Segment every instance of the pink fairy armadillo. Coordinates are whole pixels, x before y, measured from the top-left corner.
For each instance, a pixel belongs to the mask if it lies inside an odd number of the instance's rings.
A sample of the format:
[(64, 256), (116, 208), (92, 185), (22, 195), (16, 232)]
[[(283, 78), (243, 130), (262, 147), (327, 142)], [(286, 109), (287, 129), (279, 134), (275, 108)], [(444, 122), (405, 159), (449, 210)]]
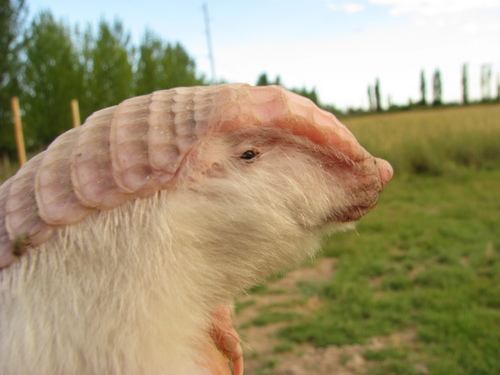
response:
[(388, 162), (372, 157), (334, 116), (316, 107), (311, 101), (276, 86), (254, 87), (238, 84), (184, 88), (160, 91), (127, 100), (116, 106), (93, 113), (84, 125), (59, 136), (47, 150), (32, 159), (0, 188), (0, 374), (79, 374), (180, 374), (229, 373), (223, 354), (235, 363), (235, 373), (242, 373), (241, 350), (226, 307), (235, 295), (271, 274), (313, 255), (318, 250), (320, 238), (325, 232), (347, 228), (376, 205), (378, 195), (393, 173)]

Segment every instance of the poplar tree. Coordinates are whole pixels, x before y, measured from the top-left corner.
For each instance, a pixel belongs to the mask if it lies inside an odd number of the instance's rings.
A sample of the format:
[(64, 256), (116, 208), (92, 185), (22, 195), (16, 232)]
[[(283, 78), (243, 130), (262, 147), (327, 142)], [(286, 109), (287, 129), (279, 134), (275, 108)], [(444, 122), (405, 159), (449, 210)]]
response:
[(462, 69), (462, 104), (466, 106), (469, 102), (468, 91), (468, 65), (464, 62)]
[(442, 88), (441, 73), (439, 69), (436, 69), (433, 76), (433, 105), (437, 106), (442, 104)]
[(376, 110), (377, 112), (381, 112), (382, 110), (381, 98), (380, 87), (380, 82), (378, 77), (376, 80), (374, 91), (375, 100)]
[(421, 70), (420, 79), (420, 87), (421, 97), (420, 104), (424, 106), (427, 105), (426, 94), (426, 88), (425, 71), (423, 70)]
[(259, 86), (266, 86), (270, 84), (266, 73), (262, 73), (258, 78), (256, 85)]

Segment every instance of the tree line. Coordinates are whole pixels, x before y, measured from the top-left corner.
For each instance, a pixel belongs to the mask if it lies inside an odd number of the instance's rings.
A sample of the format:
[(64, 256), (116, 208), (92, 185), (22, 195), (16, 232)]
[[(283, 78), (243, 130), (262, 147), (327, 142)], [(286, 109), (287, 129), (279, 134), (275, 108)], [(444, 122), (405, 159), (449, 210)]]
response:
[[(427, 98), (427, 84), (425, 71), (421, 69), (420, 76), (420, 99), (414, 103), (410, 101), (408, 105), (398, 106), (391, 103), (390, 95), (389, 97), (387, 110), (391, 111), (404, 110), (429, 106), (458, 105), (467, 105), (472, 103), (469, 94), (469, 74), (468, 63), (462, 64), (461, 79), (461, 103), (444, 103), (442, 96), (443, 91), (443, 87), (440, 69), (436, 69), (433, 73), (432, 78), (432, 98)], [(496, 83), (496, 96), (492, 95), (491, 88), (493, 80), (492, 75), (492, 64), (482, 64), (480, 73), (481, 97), (478, 102), (484, 103), (495, 102), (500, 102), (500, 75)], [(374, 86), (368, 85), (369, 112), (379, 112), (384, 111), (382, 104), (380, 82), (377, 77)], [(350, 109), (351, 112), (362, 112), (362, 111)]]

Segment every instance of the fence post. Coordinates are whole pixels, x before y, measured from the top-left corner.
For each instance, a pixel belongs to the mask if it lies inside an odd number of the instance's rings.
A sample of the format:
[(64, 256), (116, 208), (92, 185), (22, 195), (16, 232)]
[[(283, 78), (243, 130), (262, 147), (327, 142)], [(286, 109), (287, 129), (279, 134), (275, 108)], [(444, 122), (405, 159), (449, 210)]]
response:
[(78, 100), (76, 99), (72, 99), (71, 102), (72, 115), (73, 123), (73, 127), (75, 127), (75, 128), (81, 125), (80, 115), (79, 110)]
[(11, 100), (11, 105), (14, 118), (14, 124), (16, 143), (18, 159), (20, 166), (24, 165), (26, 162), (26, 154), (21, 120), (18, 97), (12, 97)]

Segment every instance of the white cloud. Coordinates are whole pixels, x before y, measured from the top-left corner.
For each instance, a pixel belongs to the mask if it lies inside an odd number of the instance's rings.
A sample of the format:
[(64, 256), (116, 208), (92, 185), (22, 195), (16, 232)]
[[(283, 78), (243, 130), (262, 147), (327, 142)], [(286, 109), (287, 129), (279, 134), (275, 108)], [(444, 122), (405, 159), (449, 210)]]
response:
[(433, 17), (450, 14), (462, 14), (470, 12), (489, 10), (500, 9), (500, 1), (496, 0), (370, 0), (371, 4), (389, 6), (390, 8), (389, 13), (394, 16), (398, 16), (404, 14), (415, 14), (428, 17)]

